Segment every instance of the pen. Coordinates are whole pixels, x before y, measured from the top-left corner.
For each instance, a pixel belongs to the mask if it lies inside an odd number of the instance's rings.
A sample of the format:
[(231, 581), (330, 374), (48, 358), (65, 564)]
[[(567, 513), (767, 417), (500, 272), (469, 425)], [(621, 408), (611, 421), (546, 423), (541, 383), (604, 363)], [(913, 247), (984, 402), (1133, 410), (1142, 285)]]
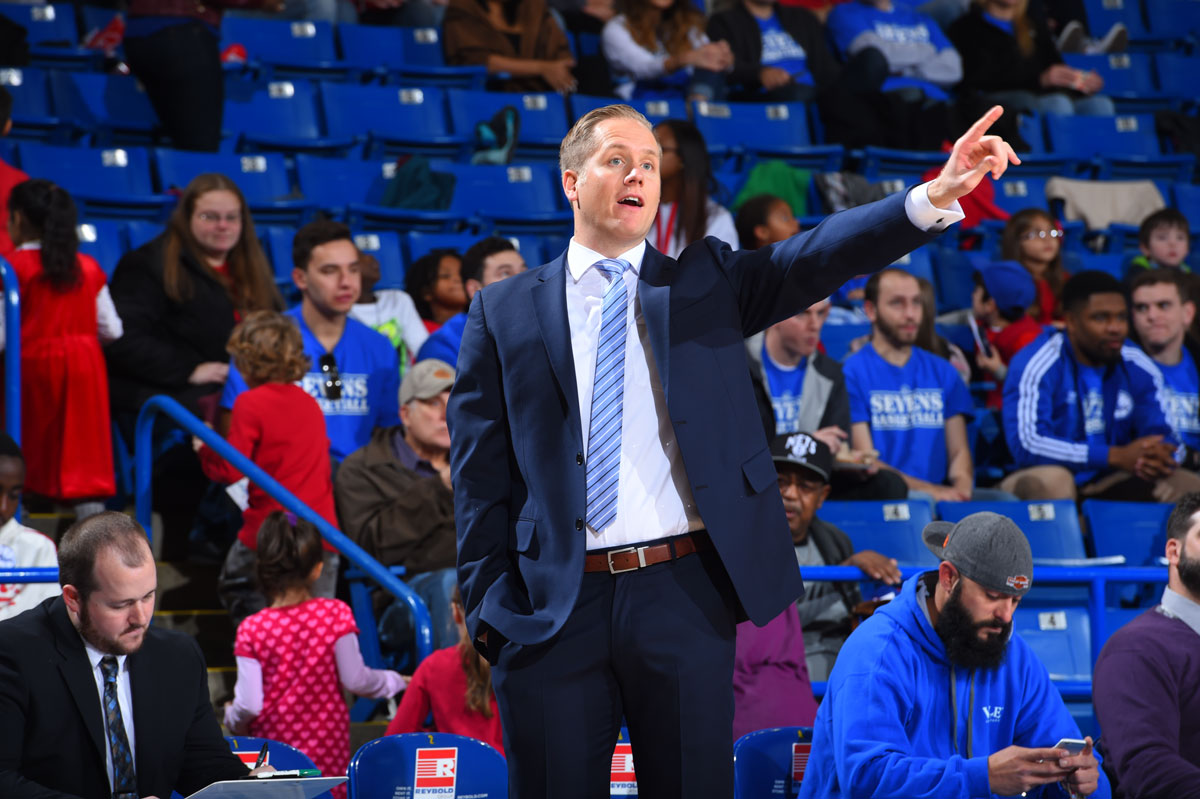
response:
[(318, 777), (322, 775), (319, 769), (292, 769), (272, 772), (267, 772), (256, 774), (255, 777), (259, 779), (265, 779), (287, 777)]
[(267, 764), (268, 756), (268, 743), (264, 742), (256, 760), (254, 768), (257, 769)]

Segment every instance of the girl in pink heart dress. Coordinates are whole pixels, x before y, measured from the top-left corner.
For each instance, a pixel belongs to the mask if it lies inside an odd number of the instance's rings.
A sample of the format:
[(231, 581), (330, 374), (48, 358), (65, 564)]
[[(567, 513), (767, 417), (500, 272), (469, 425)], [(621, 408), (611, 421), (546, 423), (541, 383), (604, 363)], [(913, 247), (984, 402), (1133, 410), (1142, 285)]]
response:
[[(269, 516), (258, 531), (258, 578), (271, 605), (245, 619), (238, 628), (235, 645), (238, 673), (233, 702), (226, 706), (225, 723), (234, 734), (262, 737), (292, 744), (307, 755), (324, 776), (345, 775), (350, 759), (349, 714), (341, 688), (359, 696), (386, 698), (405, 690), (406, 678), (394, 671), (369, 669), (363, 662), (351, 608), (339, 600), (311, 596), (309, 589), (323, 569), (321, 536), (314, 526), (278, 510)], [(336, 799), (345, 799), (345, 785), (333, 790)]]

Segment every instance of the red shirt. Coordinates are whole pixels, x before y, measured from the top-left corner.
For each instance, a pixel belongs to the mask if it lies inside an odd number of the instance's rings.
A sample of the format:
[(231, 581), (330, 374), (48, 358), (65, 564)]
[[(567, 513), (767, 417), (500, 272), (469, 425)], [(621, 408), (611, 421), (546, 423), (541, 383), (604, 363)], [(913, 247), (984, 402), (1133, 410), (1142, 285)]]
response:
[(0, 159), (0, 255), (7, 255), (13, 251), (13, 245), (7, 231), (7, 222), (8, 216), (7, 203), (12, 189), (17, 185), (29, 179), (27, 174)]
[[(337, 526), (331, 479), (330, 446), (323, 415), (316, 401), (295, 384), (267, 383), (246, 391), (238, 396), (231, 411), (231, 427), (227, 441), (248, 457), (332, 525)], [(249, 506), (243, 515), (243, 526), (239, 533), (239, 540), (250, 549), (256, 549), (256, 535), (261, 524), (271, 512), (282, 509), (281, 505), (251, 481), (249, 489)], [(204, 472), (212, 480), (223, 483), (234, 483), (243, 475), (206, 445), (198, 452)], [(326, 550), (334, 549), (325, 541)]]
[[(386, 734), (434, 731), (461, 735), (483, 741), (504, 754), (503, 739), (497, 703), (494, 693), (490, 700), (491, 718), (485, 717), (482, 713), (468, 709), (466, 704), (467, 678), (463, 668), (459, 646), (455, 645), (434, 652), (420, 663), (404, 693), (396, 715), (388, 725)], [(426, 728), (423, 723), (432, 709), (433, 717), (432, 731)]]
[[(995, 349), (1006, 366), (1020, 350), (1039, 336), (1045, 328), (1027, 315), (999, 330), (988, 329), (986, 335), (989, 342)], [(989, 392), (985, 403), (988, 408), (1001, 409), (1003, 398), (1003, 381), (998, 381), (996, 388)]]

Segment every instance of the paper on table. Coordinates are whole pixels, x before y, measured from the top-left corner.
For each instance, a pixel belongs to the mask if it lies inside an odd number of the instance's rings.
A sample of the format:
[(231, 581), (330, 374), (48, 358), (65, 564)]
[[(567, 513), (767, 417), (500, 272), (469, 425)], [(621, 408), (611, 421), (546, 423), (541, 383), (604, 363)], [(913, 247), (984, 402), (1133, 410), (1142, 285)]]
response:
[(186, 799), (311, 799), (345, 782), (347, 778), (343, 776), (332, 777), (284, 778), (231, 780), (214, 783), (191, 795)]

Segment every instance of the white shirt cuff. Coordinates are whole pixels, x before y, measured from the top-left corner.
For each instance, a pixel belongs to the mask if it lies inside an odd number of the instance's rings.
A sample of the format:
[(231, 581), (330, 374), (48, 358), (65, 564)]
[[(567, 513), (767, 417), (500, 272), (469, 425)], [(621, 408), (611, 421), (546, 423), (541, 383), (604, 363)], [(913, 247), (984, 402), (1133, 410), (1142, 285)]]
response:
[(934, 206), (928, 198), (928, 181), (917, 186), (908, 193), (905, 199), (905, 209), (910, 222), (916, 227), (927, 232), (941, 232), (954, 223), (961, 221), (965, 216), (958, 201), (954, 201), (950, 209), (941, 209)]

